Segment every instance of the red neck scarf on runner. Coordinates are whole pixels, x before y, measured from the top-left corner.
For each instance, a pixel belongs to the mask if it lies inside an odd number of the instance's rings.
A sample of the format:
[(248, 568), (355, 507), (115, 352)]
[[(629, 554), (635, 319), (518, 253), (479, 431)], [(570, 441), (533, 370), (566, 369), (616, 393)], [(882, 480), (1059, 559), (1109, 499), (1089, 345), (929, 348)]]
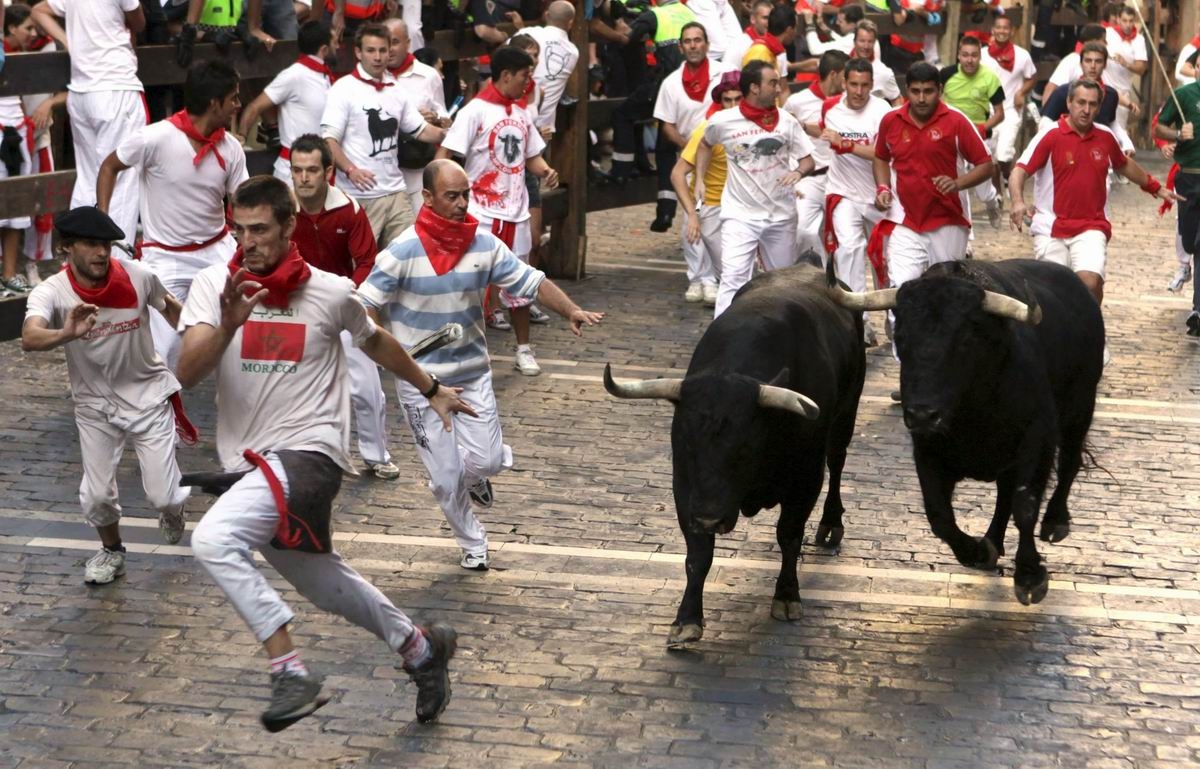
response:
[(21, 52), (21, 49), (15, 47), (10, 45), (7, 41), (3, 41), (3, 49), (5, 53), (16, 53)]
[(475, 236), (478, 222), (475, 218), (468, 214), (463, 222), (448, 219), (433, 212), (431, 206), (425, 205), (420, 210), (415, 221), (415, 230), (436, 275), (441, 276), (453, 269), (465, 254)]
[(207, 153), (211, 152), (223, 170), (226, 168), (226, 163), (219, 151), (218, 146), (225, 136), (226, 131), (224, 127), (219, 127), (206, 136), (200, 134), (186, 110), (181, 110), (166, 119), (181, 131), (191, 140), (201, 145), (193, 158), (193, 166), (198, 167)]
[(809, 91), (823, 102), (828, 98), (827, 94), (822, 89), (819, 81), (816, 81), (809, 87)]
[(519, 100), (519, 103), (524, 107), (528, 107), (531, 102), (531, 98), (534, 93), (536, 88), (536, 84), (532, 76), (527, 81), (526, 86), (522, 95)]
[(685, 62), (682, 68), (682, 82), (685, 92), (690, 99), (697, 102), (703, 102), (710, 83), (709, 62), (707, 56), (699, 66), (693, 67)]
[(1131, 42), (1138, 36), (1138, 30), (1136, 26), (1132, 27), (1128, 33), (1122, 30), (1119, 25), (1110, 25), (1109, 28), (1116, 32), (1121, 39), (1122, 40), (1127, 43)]
[(989, 56), (1004, 69), (1009, 72), (1013, 71), (1015, 63), (1015, 47), (1011, 40), (1002, 46), (994, 41), (988, 47)]
[(712, 115), (719, 111), (723, 109), (722, 105), (720, 101), (714, 101), (709, 107), (706, 112), (706, 119), (712, 117)]
[(332, 82), (333, 78), (333, 74), (330, 68), (325, 64), (316, 60), (315, 58), (309, 55), (303, 55), (297, 59), (296, 63), (313, 71), (325, 76), (328, 81)]
[(104, 284), (96, 288), (86, 288), (79, 283), (69, 265), (64, 265), (63, 269), (67, 274), (71, 287), (78, 296), (86, 302), (101, 308), (120, 309), (132, 309), (137, 307), (137, 293), (126, 270), (117, 259), (110, 257), (108, 274)]
[(774, 106), (767, 108), (760, 108), (750, 105), (747, 99), (743, 99), (739, 104), (739, 108), (743, 117), (767, 131), (773, 131), (778, 124), (779, 118), (778, 108)]
[(395, 69), (389, 68), (389, 72), (395, 77), (398, 77), (408, 70), (412, 65), (415, 60), (415, 56), (411, 53), (409, 53), (399, 66)]
[(768, 32), (758, 35), (752, 27), (747, 29), (747, 33), (751, 38), (755, 44), (761, 44), (768, 48), (772, 55), (776, 57), (786, 52), (785, 48), (776, 36)]
[(478, 93), (476, 97), (484, 101), (504, 107), (507, 114), (511, 115), (514, 106), (521, 106), (520, 99), (510, 99), (499, 91), (495, 86), (494, 82), (489, 81), (487, 85)]
[(365, 77), (359, 72), (359, 68), (357, 67), (350, 72), (352, 76), (362, 82), (372, 86), (376, 92), (381, 92), (384, 88), (394, 86), (395, 82), (388, 82)]
[(1191, 39), (1190, 44), (1195, 48), (1200, 48), (1200, 34)]
[[(303, 260), (295, 243), (290, 241), (288, 254), (279, 262), (271, 273), (262, 276), (247, 270), (246, 279), (258, 283), (269, 292), (262, 302), (266, 307), (285, 308), (289, 305), (289, 295), (303, 285), (311, 275), (311, 271), (307, 263)], [(243, 267), (244, 255), (240, 246), (227, 266), (232, 276)], [(256, 290), (245, 289), (244, 294), (251, 297)]]

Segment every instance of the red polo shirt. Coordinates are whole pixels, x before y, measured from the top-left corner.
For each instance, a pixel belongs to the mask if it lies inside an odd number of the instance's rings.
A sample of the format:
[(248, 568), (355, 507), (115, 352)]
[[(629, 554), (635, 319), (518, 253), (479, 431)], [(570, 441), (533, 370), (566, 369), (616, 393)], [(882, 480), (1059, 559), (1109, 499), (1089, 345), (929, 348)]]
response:
[[(1082, 136), (1071, 128), (1066, 117), (1061, 117), (1057, 126), (1038, 135), (1022, 155), (1017, 166), (1034, 176), (1034, 208), (1040, 213), (1053, 212), (1048, 235), (1053, 238), (1070, 238), (1088, 230), (1099, 230), (1111, 239), (1111, 226), (1106, 214), (1108, 195), (1106, 180), (1109, 169), (1121, 169), (1128, 161), (1111, 131), (1106, 128), (1094, 126)], [(1036, 226), (1033, 234), (1047, 234), (1038, 231), (1042, 226)]]
[(351, 279), (357, 287), (368, 276), (373, 266), (378, 249), (368, 217), (360, 205), (336, 187), (330, 185), (323, 210), (316, 214), (309, 214), (301, 208), (297, 214), (297, 225), (291, 239), (295, 243), (306, 262), (320, 269)]
[(876, 156), (891, 163), (895, 179), (895, 194), (903, 211), (903, 218), (899, 223), (917, 232), (928, 232), (946, 225), (969, 226), (958, 193), (944, 195), (938, 192), (932, 181), (935, 176), (957, 177), (959, 157), (975, 166), (991, 160), (990, 156), (976, 129), (966, 116), (940, 102), (925, 126), (918, 126), (910, 116), (907, 103), (884, 116), (879, 128), (875, 149)]

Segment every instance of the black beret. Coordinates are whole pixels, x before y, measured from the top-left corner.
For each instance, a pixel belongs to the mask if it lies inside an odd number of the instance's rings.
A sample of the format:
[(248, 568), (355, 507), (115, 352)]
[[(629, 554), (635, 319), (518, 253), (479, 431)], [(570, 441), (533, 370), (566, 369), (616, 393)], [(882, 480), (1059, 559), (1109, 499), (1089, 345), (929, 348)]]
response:
[(108, 215), (93, 206), (81, 206), (56, 216), (54, 222), (56, 229), (63, 238), (77, 238), (111, 242), (125, 240), (124, 233)]

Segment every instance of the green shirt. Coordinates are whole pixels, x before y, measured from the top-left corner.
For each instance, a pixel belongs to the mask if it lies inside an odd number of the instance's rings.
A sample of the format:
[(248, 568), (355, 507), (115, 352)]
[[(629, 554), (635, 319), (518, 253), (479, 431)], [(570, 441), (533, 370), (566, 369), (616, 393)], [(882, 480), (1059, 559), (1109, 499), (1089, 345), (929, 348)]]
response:
[(1004, 101), (1004, 92), (998, 76), (988, 68), (981, 65), (974, 76), (967, 77), (956, 64), (941, 70), (941, 76), (943, 84), (943, 100), (950, 106), (964, 113), (973, 123), (980, 124), (986, 122), (991, 113), (990, 105), (1002, 105)]
[[(1158, 121), (1160, 125), (1180, 128), (1184, 122), (1191, 122), (1195, 128), (1200, 129), (1200, 83), (1192, 83), (1181, 87), (1173, 92), (1185, 111), (1182, 121), (1173, 99), (1168, 99), (1159, 114)], [(1193, 170), (1200, 169), (1200, 140), (1195, 139), (1187, 141), (1178, 141), (1174, 157), (1174, 161), (1182, 168)]]

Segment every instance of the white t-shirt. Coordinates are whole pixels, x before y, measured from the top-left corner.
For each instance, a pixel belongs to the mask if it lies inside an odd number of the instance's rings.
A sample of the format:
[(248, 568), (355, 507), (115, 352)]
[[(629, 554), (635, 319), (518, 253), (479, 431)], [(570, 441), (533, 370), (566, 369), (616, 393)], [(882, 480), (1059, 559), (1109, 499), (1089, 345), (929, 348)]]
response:
[(725, 65), (727, 69), (741, 69), (741, 61), (754, 43), (753, 39), (747, 34), (743, 30), (740, 34), (729, 41), (726, 49), (720, 60)]
[[(165, 307), (166, 290), (157, 276), (139, 264), (123, 260), (122, 265), (127, 272), (137, 294), (137, 307), (126, 309), (99, 308), (95, 326), (81, 338), (71, 341), (64, 346), (72, 395), (76, 403), (117, 418), (132, 420), (162, 403), (172, 394), (180, 390), (178, 381), (155, 351), (150, 330), (150, 307), (160, 310)], [(61, 329), (69, 312), (84, 301), (74, 291), (65, 272), (58, 272), (33, 289), (27, 300), (26, 319), (37, 317), (44, 319), (52, 329)]]
[(137, 59), (132, 45), (130, 31), (126, 26), (124, 13), (140, 9), (140, 0), (48, 0), (49, 7), (57, 16), (65, 18), (68, 44), (70, 49), (71, 79), (67, 89), (77, 92), (144, 90), (137, 74)]
[[(844, 95), (824, 113), (822, 125), (839, 133), (842, 137), (858, 144), (874, 146), (881, 120), (893, 108), (882, 99), (872, 95), (862, 110), (854, 111), (847, 106)], [(874, 179), (872, 161), (850, 153), (834, 153), (829, 168), (826, 190), (826, 194), (837, 194), (860, 203), (869, 204), (874, 202), (876, 185)]]
[(217, 146), (226, 164), (223, 169), (211, 150), (206, 153), (198, 166), (193, 165), (196, 151), (187, 136), (170, 122), (163, 120), (141, 128), (127, 136), (116, 148), (117, 159), (131, 168), (123, 173), (138, 172), (141, 189), (140, 210), (145, 242), (172, 246), (182, 246), (207, 242), (226, 227), (224, 198), (248, 178), (245, 154), (239, 141), (227, 132)]
[(1195, 82), (1196, 78), (1188, 76), (1182, 73), (1182, 68), (1197, 51), (1197, 47), (1190, 42), (1183, 46), (1178, 57), (1174, 74), (1179, 87)]
[(796, 167), (801, 158), (812, 154), (813, 145), (797, 120), (785, 110), (778, 110), (779, 121), (771, 132), (742, 116), (740, 108), (718, 111), (710, 118), (703, 139), (711, 146), (724, 145), (727, 162), (727, 177), (721, 200), (721, 219), (779, 222), (793, 220), (797, 217), (793, 187), (780, 184), (782, 178)]
[(709, 44), (708, 56), (710, 60), (721, 61), (730, 44), (742, 33), (742, 28), (736, 15), (728, 0), (689, 0), (687, 7), (693, 12), (697, 21), (704, 26)]
[(1026, 80), (1036, 76), (1036, 68), (1028, 51), (1021, 47), (1014, 45), (1014, 63), (1011, 71), (1007, 70), (998, 63), (989, 55), (987, 45), (982, 48), (981, 63), (992, 70), (999, 77), (1005, 97), (1003, 105), (1007, 119), (1011, 111), (1015, 110), (1014, 99), (1016, 94), (1021, 88)]
[[(279, 107), (279, 133), (282, 146), (289, 149), (299, 136), (311, 133), (320, 134), (321, 119), (331, 85), (328, 77), (299, 63), (294, 63), (280, 72), (267, 86), (263, 92), (270, 101)], [(290, 168), (286, 159), (276, 158), (276, 171), (286, 173), (280, 177), (290, 181)], [(308, 56), (308, 58), (323, 64), (317, 57)]]
[(1148, 55), (1145, 36), (1139, 32), (1132, 41), (1127, 42), (1123, 40), (1117, 30), (1112, 28), (1106, 28), (1106, 44), (1108, 52), (1108, 59), (1103, 78), (1105, 83), (1113, 87), (1121, 94), (1128, 94), (1132, 88), (1133, 80), (1133, 73), (1124, 66), (1116, 62), (1114, 57), (1120, 55), (1128, 62), (1148, 61)]
[(543, 98), (534, 122), (540, 128), (554, 129), (556, 111), (564, 93), (569, 79), (579, 60), (579, 50), (570, 40), (566, 31), (549, 25), (544, 27), (527, 27), (521, 32), (535, 38), (539, 43), (541, 48), (537, 66), (534, 72), (534, 80), (543, 90)]
[(396, 77), (397, 85), (418, 110), (422, 109), (432, 111), (440, 117), (447, 117), (448, 113), (446, 108), (442, 77), (435, 68), (414, 59), (410, 67)]
[[(416, 136), (426, 124), (414, 102), (386, 71), (382, 82), (389, 84), (380, 91), (350, 74), (339, 79), (329, 91), (326, 105), (320, 123), (323, 137), (337, 140), (346, 156), (356, 167), (373, 172), (376, 186), (365, 192), (358, 189), (342, 171), (337, 171), (336, 184), (355, 198), (372, 199), (406, 191), (404, 177), (398, 164), (397, 145), (399, 131)], [(361, 65), (356, 69), (360, 76), (370, 79)]]
[(872, 61), (873, 71), (873, 89), (871, 93), (886, 100), (890, 103), (899, 97), (901, 93), (895, 75), (890, 67), (884, 64), (878, 55)]
[[(784, 104), (783, 109), (790, 113), (801, 123), (802, 127), (806, 124), (820, 124), (824, 99), (820, 98), (809, 88), (791, 95)], [(828, 144), (816, 139), (813, 143), (813, 158), (817, 169), (825, 168), (829, 166), (833, 154)]]
[[(1049, 83), (1055, 86), (1066, 84), (1081, 76), (1082, 72), (1080, 64), (1080, 54), (1076, 53), (1071, 53), (1064, 57), (1056, 66), (1054, 71), (1049, 79)], [(1103, 78), (1107, 80), (1107, 72)]]
[(512, 222), (522, 222), (529, 218), (528, 195), (524, 178), (526, 161), (541, 154), (546, 145), (534, 124), (534, 118), (527, 109), (514, 106), (510, 115), (506, 107), (474, 97), (459, 113), (444, 139), (442, 147), (465, 158), (464, 166), (471, 183), (470, 213), (477, 217), (482, 216)]
[[(308, 450), (322, 453), (353, 474), (349, 453), (350, 389), (345, 357), (339, 334), (343, 329), (349, 331), (355, 345), (360, 346), (378, 330), (359, 301), (350, 280), (312, 267), (310, 279), (290, 296), (288, 308), (255, 307), (249, 320), (234, 335), (217, 366), (217, 447), (219, 460), (226, 471), (249, 469), (241, 453), (248, 448), (261, 454), (269, 450)], [(182, 332), (200, 323), (218, 327), (221, 321), (220, 299), (229, 271), (223, 263), (202, 270), (194, 279), (178, 328)]]
[(688, 137), (705, 117), (706, 112), (712, 103), (711, 92), (722, 76), (730, 68), (721, 63), (709, 61), (709, 83), (704, 90), (703, 100), (698, 102), (689, 97), (683, 87), (682, 74), (685, 63), (664, 78), (659, 90), (653, 114), (655, 119), (673, 124), (683, 137)]

